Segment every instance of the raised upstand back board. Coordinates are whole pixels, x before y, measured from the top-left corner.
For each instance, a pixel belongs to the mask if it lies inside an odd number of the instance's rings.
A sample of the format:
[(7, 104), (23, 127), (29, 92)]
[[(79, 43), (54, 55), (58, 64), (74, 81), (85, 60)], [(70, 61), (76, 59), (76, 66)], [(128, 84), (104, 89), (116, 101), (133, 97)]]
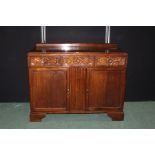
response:
[(28, 53), (29, 80), (30, 96), (30, 105), (31, 109), (30, 116), (30, 121), (39, 121), (47, 115), (45, 114), (64, 113), (68, 114), (75, 113), (106, 113), (114, 120), (124, 120), (124, 115), (123, 108), (124, 102), (126, 79), (126, 73), (128, 54), (118, 49), (118, 44), (96, 44), (84, 43), (82, 44), (76, 43), (72, 44), (36, 44), (35, 50)]

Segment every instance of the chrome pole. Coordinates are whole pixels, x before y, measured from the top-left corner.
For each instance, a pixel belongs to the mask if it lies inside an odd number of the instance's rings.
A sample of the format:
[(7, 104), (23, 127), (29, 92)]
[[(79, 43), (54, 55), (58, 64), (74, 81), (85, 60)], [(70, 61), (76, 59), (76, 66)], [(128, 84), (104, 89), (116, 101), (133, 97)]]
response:
[(111, 31), (110, 26), (106, 26), (105, 35), (105, 43), (110, 43), (110, 33)]
[(41, 43), (46, 43), (46, 26), (41, 26)]
[(46, 43), (46, 26), (44, 26), (44, 43)]

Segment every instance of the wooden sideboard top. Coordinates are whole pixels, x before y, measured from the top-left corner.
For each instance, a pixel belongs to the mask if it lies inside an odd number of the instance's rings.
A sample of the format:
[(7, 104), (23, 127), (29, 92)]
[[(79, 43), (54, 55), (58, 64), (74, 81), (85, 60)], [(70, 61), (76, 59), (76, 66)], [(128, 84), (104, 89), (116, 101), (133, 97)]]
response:
[[(36, 67), (65, 66), (84, 66), (82, 65), (91, 66), (117, 66), (126, 67), (127, 65), (127, 60), (128, 54), (118, 49), (118, 45), (117, 44), (113, 44), (83, 43), (75, 43), (71, 44), (67, 43), (62, 43), (64, 44), (36, 44), (36, 49), (28, 53), (29, 62), (29, 66), (34, 67), (32, 66)], [(38, 49), (38, 47), (40, 47), (43, 49)], [(48, 47), (49, 49), (45, 48)]]
[(107, 49), (112, 50), (117, 50), (118, 48), (118, 44), (113, 43), (109, 44), (101, 43), (37, 43), (35, 47), (36, 50), (44, 50), (42, 49), (46, 50), (63, 52), (66, 51), (94, 51), (96, 52), (98, 51), (109, 50)]
[(54, 52), (43, 50), (32, 50), (34, 51), (30, 51), (28, 54), (28, 56), (36, 56), (40, 55), (38, 56), (50, 55), (48, 56), (53, 55), (93, 55), (91, 56), (96, 55), (102, 55), (106, 56), (111, 55), (120, 56), (118, 55), (124, 56), (128, 56), (128, 53), (123, 51), (113, 51), (109, 50), (109, 53), (106, 53), (106, 51), (100, 52)]

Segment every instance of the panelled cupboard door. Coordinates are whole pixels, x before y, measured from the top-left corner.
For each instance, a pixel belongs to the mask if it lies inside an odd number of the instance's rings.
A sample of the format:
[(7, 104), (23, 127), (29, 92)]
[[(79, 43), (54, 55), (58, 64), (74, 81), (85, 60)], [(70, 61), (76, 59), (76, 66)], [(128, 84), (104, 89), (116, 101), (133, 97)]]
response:
[(67, 91), (68, 81), (67, 83), (68, 69), (66, 68), (31, 68), (30, 71), (30, 80), (31, 86), (32, 86), (30, 91), (31, 93), (31, 100), (32, 104), (31, 108), (33, 108), (44, 111), (66, 111), (67, 109)]
[(70, 91), (70, 104), (69, 106), (70, 112), (80, 112), (85, 111), (86, 99), (86, 81), (87, 81), (86, 77), (87, 73), (87, 69), (82, 67), (71, 67), (69, 70), (69, 75)]
[(120, 107), (122, 103), (123, 86), (124, 76), (125, 73), (123, 71), (119, 70), (115, 70), (97, 69), (90, 69), (88, 73), (88, 87), (89, 91), (88, 96), (88, 100), (87, 109), (90, 110), (101, 110), (105, 108), (118, 107)]

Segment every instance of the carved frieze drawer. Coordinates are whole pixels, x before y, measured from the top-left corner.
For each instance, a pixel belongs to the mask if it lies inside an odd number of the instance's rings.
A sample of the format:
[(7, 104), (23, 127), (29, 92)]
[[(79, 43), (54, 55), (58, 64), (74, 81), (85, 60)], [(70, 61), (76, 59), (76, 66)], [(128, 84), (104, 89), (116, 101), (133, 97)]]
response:
[(44, 67), (53, 66), (60, 66), (60, 57), (58, 56), (33, 56), (35, 57), (30, 57), (29, 62), (29, 66), (39, 67), (43, 67), (46, 66)]
[(48, 67), (57, 66), (93, 66), (94, 64), (94, 57), (90, 56), (77, 56), (69, 55), (67, 56), (38, 56), (30, 57), (29, 62), (29, 66), (36, 67), (46, 67), (50, 66)]
[(78, 56), (62, 56), (62, 57), (61, 61), (63, 66), (93, 66), (94, 64), (94, 57), (92, 56), (80, 56), (76, 55)]
[(95, 57), (95, 66), (126, 66), (126, 57), (114, 56), (99, 56)]

